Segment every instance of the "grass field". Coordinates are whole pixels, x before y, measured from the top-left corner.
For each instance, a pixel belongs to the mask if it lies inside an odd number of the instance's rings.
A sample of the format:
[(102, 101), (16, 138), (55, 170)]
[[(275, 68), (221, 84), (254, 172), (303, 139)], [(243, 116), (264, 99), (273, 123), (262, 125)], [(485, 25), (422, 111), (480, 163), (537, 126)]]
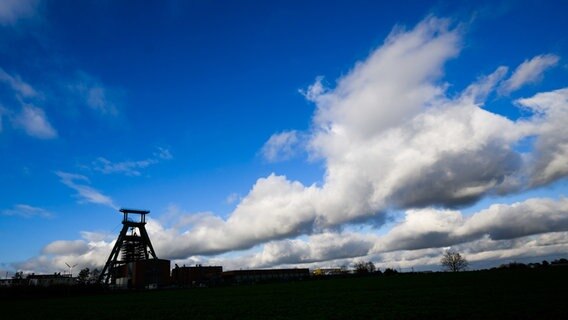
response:
[(8, 316), (1, 319), (232, 319), (553, 319), (568, 319), (568, 268), (547, 268), (536, 270), (485, 271), (457, 273), (401, 274), (389, 277), (383, 276), (332, 279), (210, 288), (179, 289), (45, 298), (22, 298), (2, 299), (1, 306)]

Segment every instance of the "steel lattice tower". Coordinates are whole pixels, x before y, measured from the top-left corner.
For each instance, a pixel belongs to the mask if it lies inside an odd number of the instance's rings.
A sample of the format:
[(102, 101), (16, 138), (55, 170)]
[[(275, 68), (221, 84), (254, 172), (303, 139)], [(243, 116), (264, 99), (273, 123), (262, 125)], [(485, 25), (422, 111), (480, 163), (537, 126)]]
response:
[[(99, 283), (109, 284), (115, 282), (117, 275), (117, 269), (131, 262), (151, 259), (158, 259), (152, 245), (145, 227), (145, 215), (151, 211), (145, 210), (119, 209), (123, 214), (123, 227), (103, 269), (98, 279)], [(128, 214), (134, 214), (139, 215), (139, 220), (135, 221), (130, 218)]]

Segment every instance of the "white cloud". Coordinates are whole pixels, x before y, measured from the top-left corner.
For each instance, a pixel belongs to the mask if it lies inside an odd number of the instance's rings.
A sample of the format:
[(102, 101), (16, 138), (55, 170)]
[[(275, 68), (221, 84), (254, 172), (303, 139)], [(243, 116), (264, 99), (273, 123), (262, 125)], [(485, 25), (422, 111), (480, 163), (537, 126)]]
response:
[(265, 160), (271, 162), (275, 162), (287, 160), (291, 158), (297, 154), (301, 141), (301, 139), (297, 131), (294, 130), (290, 131), (286, 131), (272, 135), (262, 148), (261, 153)]
[(521, 65), (519, 65), (510, 78), (503, 82), (502, 86), (500, 88), (500, 92), (504, 94), (510, 93), (518, 89), (527, 84), (538, 82), (542, 79), (542, 74), (548, 69), (556, 65), (560, 59), (558, 56), (551, 54), (546, 54), (537, 56), (529, 60), (525, 60)]
[[(547, 256), (563, 254), (568, 248), (568, 199), (536, 198), (513, 204), (497, 204), (465, 217), (460, 211), (427, 209), (406, 211), (404, 218), (384, 235), (368, 232), (326, 231), (303, 238), (275, 240), (265, 243), (261, 249), (240, 255), (204, 257), (199, 254), (211, 254), (208, 242), (216, 242), (228, 229), (224, 228), (222, 220), (209, 213), (185, 214), (176, 208), (170, 208), (169, 222), (176, 220), (168, 229), (154, 219), (148, 220), (147, 229), (158, 256), (167, 259), (180, 259), (175, 263), (205, 263), (222, 265), (227, 269), (244, 267), (261, 268), (281, 266), (305, 266), (309, 267), (349, 265), (358, 260), (373, 260), (380, 268), (393, 267), (406, 268), (424, 266), (438, 266), (440, 257), (445, 248), (453, 247), (464, 253), (471, 262)], [(71, 241), (56, 241), (46, 246), (40, 257), (18, 264), (18, 269), (33, 270), (52, 268), (69, 261), (91, 267), (100, 267), (108, 257), (116, 235), (82, 232), (82, 239)], [(216, 235), (206, 228), (221, 228)], [(235, 247), (228, 243), (223, 243), (226, 248)]]
[(39, 108), (32, 105), (23, 105), (21, 112), (12, 119), (15, 126), (20, 127), (30, 136), (42, 139), (52, 139), (57, 137), (57, 132), (52, 126), (49, 122), (43, 110)]
[(118, 208), (110, 197), (105, 195), (104, 194), (88, 185), (86, 184), (90, 183), (88, 178), (82, 175), (75, 174), (58, 171), (57, 170), (56, 174), (60, 179), (61, 182), (70, 188), (77, 192), (77, 196), (80, 200), (80, 202), (85, 202), (99, 204), (107, 206), (117, 210)]
[(477, 82), (474, 83), (467, 87), (462, 94), (462, 99), (466, 99), (473, 103), (479, 104), (483, 104), (487, 97), (496, 87), (506, 75), (508, 71), (508, 68), (504, 66), (500, 66), (491, 74), (487, 76), (480, 77)]
[(544, 93), (540, 93), (530, 98), (517, 100), (518, 104), (536, 113), (535, 126), (534, 130), (537, 138), (534, 147), (534, 152), (530, 155), (531, 161), (527, 169), (529, 173), (532, 186), (544, 185), (562, 178), (568, 176), (568, 126), (566, 126), (568, 119), (568, 88), (558, 90)]
[(4, 0), (0, 2), (0, 25), (12, 25), (16, 24), (19, 20), (32, 17), (36, 15), (38, 7), (39, 0)]
[(459, 211), (427, 209), (407, 211), (404, 220), (395, 225), (389, 232), (382, 236), (372, 233), (338, 232), (327, 232), (313, 235), (303, 239), (273, 241), (265, 244), (260, 252), (238, 258), (240, 264), (252, 267), (269, 267), (287, 265), (316, 264), (328, 261), (364, 259), (374, 260), (384, 267), (393, 266), (410, 267), (422, 265), (439, 265), (440, 256), (446, 247), (455, 247), (464, 252), (471, 261), (493, 260), (531, 256), (540, 256), (563, 253), (568, 247), (568, 199), (531, 199), (526, 201), (509, 205), (497, 204), (476, 213), (469, 217), (464, 217)]
[(300, 89), (299, 91), (306, 99), (310, 101), (315, 102), (317, 98), (323, 94), (328, 90), (323, 84), (324, 77), (322, 76), (318, 76), (313, 84), (309, 86), (307, 90)]
[(41, 208), (32, 206), (25, 204), (18, 204), (13, 206), (13, 208), (0, 211), (1, 215), (12, 216), (18, 216), (26, 218), (36, 217), (48, 218), (53, 216), (48, 210)]
[(81, 255), (86, 253), (89, 251), (89, 247), (87, 243), (83, 240), (77, 240), (67, 241), (59, 240), (51, 243), (46, 246), (42, 249), (42, 254), (65, 255)]
[(51, 243), (43, 248), (41, 255), (25, 261), (11, 264), (13, 269), (20, 270), (26, 273), (39, 273), (68, 272), (67, 264), (72, 265), (77, 265), (75, 270), (79, 270), (87, 267), (91, 269), (99, 268), (99, 271), (103, 266), (114, 245), (114, 241), (95, 240), (84, 238), (79, 240), (63, 241), (59, 240)]

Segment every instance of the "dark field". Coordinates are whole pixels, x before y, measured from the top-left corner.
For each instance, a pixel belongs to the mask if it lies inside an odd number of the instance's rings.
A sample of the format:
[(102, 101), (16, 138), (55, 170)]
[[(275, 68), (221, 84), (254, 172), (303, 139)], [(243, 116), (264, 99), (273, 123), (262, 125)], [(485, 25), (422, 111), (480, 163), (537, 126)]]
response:
[(0, 303), (5, 315), (2, 319), (235, 319), (463, 319), (568, 319), (568, 269), (559, 267), (534, 270), (487, 271), (458, 273), (402, 274), (392, 276), (358, 277), (211, 288), (202, 288), (120, 293), (105, 293), (46, 298), (35, 297), (3, 298)]

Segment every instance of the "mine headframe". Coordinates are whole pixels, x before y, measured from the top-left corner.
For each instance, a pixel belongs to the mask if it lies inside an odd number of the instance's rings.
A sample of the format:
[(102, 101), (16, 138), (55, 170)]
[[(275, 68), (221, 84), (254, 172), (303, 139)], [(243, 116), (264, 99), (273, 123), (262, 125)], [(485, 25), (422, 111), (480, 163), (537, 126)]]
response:
[[(124, 209), (118, 210), (123, 213), (123, 227), (98, 279), (99, 283), (109, 284), (113, 284), (119, 276), (125, 272), (121, 269), (127, 268), (128, 263), (144, 260), (153, 259), (158, 259), (152, 245), (145, 227), (146, 223), (146, 216), (150, 211), (146, 210)], [(140, 219), (133, 219), (133, 215), (138, 215)]]

